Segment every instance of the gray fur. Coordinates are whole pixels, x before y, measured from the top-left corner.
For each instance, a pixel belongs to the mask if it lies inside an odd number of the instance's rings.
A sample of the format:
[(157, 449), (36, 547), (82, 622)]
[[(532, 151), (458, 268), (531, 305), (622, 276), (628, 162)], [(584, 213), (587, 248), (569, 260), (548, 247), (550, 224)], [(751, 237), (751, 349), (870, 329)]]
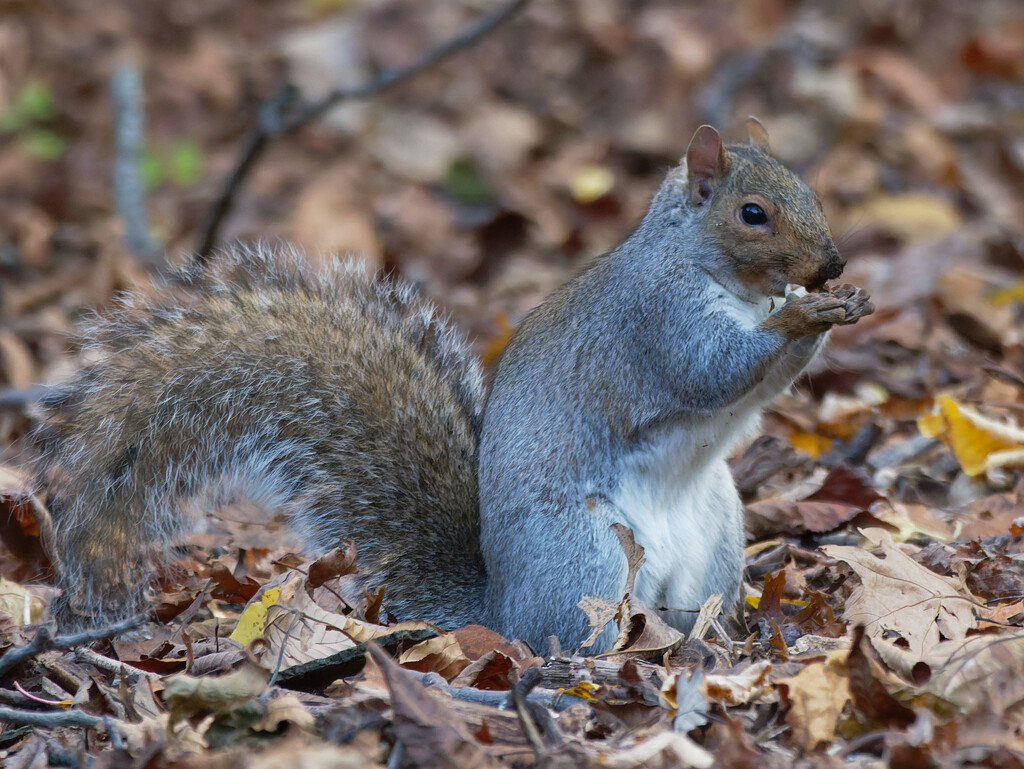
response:
[[(697, 191), (685, 162), (669, 175), (637, 230), (610, 254), (598, 259), (529, 316), (502, 356), (483, 421), (480, 368), (461, 337), (406, 286), (373, 281), (349, 262), (315, 273), (294, 252), (238, 249), (162, 288), (164, 296), (129, 294), (114, 312), (84, 328), (97, 359), (47, 401), (48, 419), (39, 432), (39, 475), (50, 494), (68, 608), (96, 617), (137, 604), (148, 559), (189, 523), (187, 512), (246, 496), (285, 509), (313, 550), (329, 549), (339, 536), (356, 540), (364, 581), (387, 586), (386, 607), (400, 618), (423, 618), (449, 628), (476, 621), (542, 649), (552, 633), (572, 647), (588, 634), (579, 600), (588, 594), (617, 600), (625, 587), (626, 561), (610, 524), (627, 523), (648, 552), (635, 593), (681, 629), (690, 626), (693, 611), (713, 591), (738, 601), (742, 562), (741, 505), (724, 459), (739, 437), (755, 429), (761, 408), (793, 381), (820, 348), (828, 325), (871, 311), (862, 295), (813, 295), (771, 311), (769, 297), (790, 282), (813, 286), (837, 275), (842, 266), (815, 197), (797, 178), (759, 149), (735, 146), (721, 153), (705, 128), (697, 152), (709, 173)], [(751, 193), (775, 210), (771, 232), (750, 232), (735, 222), (736, 206)]]
[[(630, 525), (648, 558), (637, 580), (637, 595), (655, 606), (680, 595), (689, 605), (666, 607), (693, 611), (713, 591), (738, 601), (742, 564), (742, 508), (725, 460), (735, 441), (755, 428), (760, 409), (789, 386), (822, 346), (824, 334), (791, 340), (763, 320), (768, 314), (767, 297), (746, 287), (706, 225), (725, 216), (719, 206), (691, 204), (684, 167), (667, 178), (638, 229), (614, 251), (596, 261), (542, 305), (524, 323), (504, 353), (486, 409), (481, 450), (482, 545), (488, 573), (487, 607), (496, 628), (542, 649), (548, 634), (557, 634), (565, 645), (578, 644), (587, 632), (585, 616), (575, 605), (586, 595), (616, 600), (622, 592), (627, 567), (621, 547), (609, 526), (616, 521)], [(772, 174), (739, 192), (805, 194), (808, 203), (791, 212), (822, 246), (807, 265), (816, 271), (838, 259), (813, 196), (795, 176), (757, 149), (731, 147), (734, 164), (755, 156), (762, 167), (770, 162)], [(617, 507), (617, 501), (661, 482), (672, 494), (669, 519), (658, 523), (655, 503), (637, 515)], [(685, 631), (696, 616), (669, 610), (664, 618)], [(730, 180), (725, 179), (715, 195), (727, 205)], [(667, 533), (668, 547), (661, 536), (645, 536), (644, 528)], [(675, 460), (672, 478), (657, 464)], [(613, 636), (607, 632), (594, 647), (607, 646)]]
[(322, 272), (311, 271), (298, 253), (261, 247), (224, 253), (207, 271), (180, 275), (151, 295), (128, 294), (114, 312), (87, 325), (82, 332), (97, 359), (48, 399), (49, 420), (38, 433), (39, 473), (50, 493), (68, 609), (91, 617), (124, 612), (138, 604), (149, 559), (189, 523), (188, 510), (214, 508), (241, 497), (285, 509), (314, 552), (331, 548), (339, 537), (355, 538), (366, 583), (387, 585), (386, 608), (401, 616), (423, 616), (450, 626), (480, 620), (483, 577), (477, 522), (476, 453), (482, 401), (482, 374), (463, 337), (407, 286), (374, 281), (355, 263), (343, 261)]

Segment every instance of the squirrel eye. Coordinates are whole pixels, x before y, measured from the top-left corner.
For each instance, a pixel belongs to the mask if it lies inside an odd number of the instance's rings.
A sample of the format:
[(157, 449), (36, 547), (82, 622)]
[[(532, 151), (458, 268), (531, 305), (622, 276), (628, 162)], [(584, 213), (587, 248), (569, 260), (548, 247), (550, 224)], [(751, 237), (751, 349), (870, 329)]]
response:
[(761, 206), (755, 203), (745, 203), (741, 208), (740, 213), (744, 223), (753, 226), (765, 224), (768, 219), (767, 214)]

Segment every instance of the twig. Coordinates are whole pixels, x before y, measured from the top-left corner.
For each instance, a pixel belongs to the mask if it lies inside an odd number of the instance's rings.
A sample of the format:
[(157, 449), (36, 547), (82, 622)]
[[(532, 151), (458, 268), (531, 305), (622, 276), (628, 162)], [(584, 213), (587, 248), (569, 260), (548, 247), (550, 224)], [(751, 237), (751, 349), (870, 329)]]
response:
[[(405, 669), (406, 672), (419, 679), (423, 685), (443, 691), (454, 699), (503, 709), (508, 705), (509, 691), (484, 690), (468, 687), (451, 686), (437, 672), (427, 672)], [(525, 695), (527, 701), (539, 704), (559, 712), (574, 704), (586, 704), (586, 700), (557, 690), (534, 688)]]
[(47, 712), (29, 711), (0, 706), (0, 721), (17, 724), (48, 728), (71, 726), (83, 727), (93, 729), (101, 727), (105, 727), (104, 718), (96, 716), (77, 710)]
[(90, 649), (82, 648), (75, 651), (76, 660), (90, 664), (97, 668), (113, 674), (119, 674), (125, 672), (143, 679), (154, 681), (163, 678), (158, 674), (147, 671), (124, 662), (106, 657)]
[(292, 86), (286, 86), (273, 95), (261, 108), (257, 124), (244, 139), (236, 164), (224, 183), (221, 193), (212, 207), (195, 258), (200, 263), (207, 261), (217, 243), (221, 226), (231, 209), (238, 191), (258, 159), (268, 147), (270, 140), (293, 131), (320, 117), (343, 102), (373, 96), (402, 83), (477, 43), (488, 34), (523, 8), (530, 0), (510, 0), (476, 21), (445, 42), (429, 50), (409, 64), (384, 71), (360, 85), (351, 88), (337, 89), (317, 101), (307, 102), (301, 100), (299, 91)]
[(30, 642), (20, 647), (10, 649), (0, 657), (0, 676), (24, 660), (50, 649), (66, 649), (104, 639), (132, 630), (142, 624), (145, 618), (141, 614), (103, 627), (53, 637), (49, 626), (41, 626)]
[(116, 207), (125, 224), (125, 239), (129, 247), (151, 268), (162, 266), (162, 249), (152, 238), (144, 204), (145, 192), (139, 172), (139, 159), (144, 147), (144, 121), (140, 95), (141, 89), (141, 80), (137, 67), (129, 62), (118, 67), (110, 78), (110, 89), (114, 107), (114, 147), (115, 151), (113, 181)]
[(53, 387), (46, 385), (34, 385), (26, 388), (7, 386), (0, 387), (0, 408), (24, 408), (41, 400), (52, 391)]
[(404, 762), (406, 753), (404, 743), (400, 740), (396, 739), (388, 758), (387, 769), (398, 769)]
[(44, 625), (40, 627), (30, 642), (23, 646), (10, 649), (0, 658), (0, 676), (21, 662), (52, 647), (52, 636), (49, 627)]
[(510, 694), (524, 734), (539, 762), (543, 760), (548, 754), (539, 729), (532, 716), (527, 701), (527, 696), (539, 679), (539, 670), (535, 668), (528, 669), (522, 679), (513, 686)]

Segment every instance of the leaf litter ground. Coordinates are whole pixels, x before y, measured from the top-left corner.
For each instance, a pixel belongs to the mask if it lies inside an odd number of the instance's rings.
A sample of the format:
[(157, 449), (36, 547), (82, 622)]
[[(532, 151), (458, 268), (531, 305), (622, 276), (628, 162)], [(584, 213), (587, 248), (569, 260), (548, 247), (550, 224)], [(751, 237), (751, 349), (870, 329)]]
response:
[[(239, 195), (225, 237), (291, 239), (315, 254), (351, 251), (417, 282), (456, 317), (491, 363), (522, 316), (587, 258), (614, 245), (643, 211), (658, 180), (699, 122), (711, 122), (734, 137), (749, 112), (767, 123), (775, 152), (819, 191), (848, 265), (845, 280), (867, 287), (880, 311), (834, 334), (829, 355), (763, 419), (762, 435), (737, 450), (732, 466), (748, 510), (747, 603), (741, 627), (708, 613), (694, 639), (675, 638), (641, 605), (589, 606), (592, 616), (620, 616), (625, 649), (588, 660), (560, 648), (534, 650), (475, 626), (444, 635), (420, 623), (386, 624), (378, 596), (352, 595), (346, 553), (312, 567), (271, 511), (231, 509), (181, 545), (178, 563), (157, 576), (153, 621), (117, 640), (41, 639), (18, 658), (49, 598), (36, 514), (15, 451), (33, 420), (21, 401), (0, 407), (2, 522), (0, 635), (0, 754), (6, 766), (442, 765), (447, 766), (832, 766), (845, 763), (913, 767), (1024, 766), (1024, 574), (1023, 561), (1024, 368), (1020, 333), (1024, 285), (1024, 161), (1018, 118), (1024, 98), (1024, 14), (1010, 1), (811, 4), (537, 1), (478, 47), (385, 96), (347, 105), (274, 146)], [(148, 209), (154, 234), (175, 260), (188, 251), (248, 126), (283, 75), (311, 96), (408, 60), (455, 32), (481, 9), (458, 3), (303, 2), (253, 5), (230, 0), (152, 5), (99, 0), (88, 4), (16, 4), (0, 10), (0, 178), (5, 204), (0, 211), (0, 383), (17, 388), (58, 379), (81, 363), (65, 336), (77, 315), (146, 280), (146, 268), (124, 245), (112, 202), (110, 72), (127, 57), (141, 68), (146, 108)]]

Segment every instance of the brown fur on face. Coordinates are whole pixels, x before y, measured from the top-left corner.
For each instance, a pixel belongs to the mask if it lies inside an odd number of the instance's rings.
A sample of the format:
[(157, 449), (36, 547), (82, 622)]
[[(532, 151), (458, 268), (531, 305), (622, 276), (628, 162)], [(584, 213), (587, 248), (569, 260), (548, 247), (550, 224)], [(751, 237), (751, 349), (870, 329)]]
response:
[[(704, 126), (695, 135), (687, 152), (687, 181), (692, 202), (706, 210), (703, 215), (706, 235), (718, 251), (729, 255), (733, 277), (750, 290), (760, 295), (783, 295), (787, 284), (796, 284), (819, 291), (826, 282), (839, 277), (844, 265), (830, 234), (819, 199), (798, 177), (769, 155), (761, 146), (767, 146), (766, 136), (761, 145), (721, 144), (716, 131)], [(767, 222), (758, 226), (743, 221), (742, 208), (749, 203), (760, 205), (767, 215)]]

